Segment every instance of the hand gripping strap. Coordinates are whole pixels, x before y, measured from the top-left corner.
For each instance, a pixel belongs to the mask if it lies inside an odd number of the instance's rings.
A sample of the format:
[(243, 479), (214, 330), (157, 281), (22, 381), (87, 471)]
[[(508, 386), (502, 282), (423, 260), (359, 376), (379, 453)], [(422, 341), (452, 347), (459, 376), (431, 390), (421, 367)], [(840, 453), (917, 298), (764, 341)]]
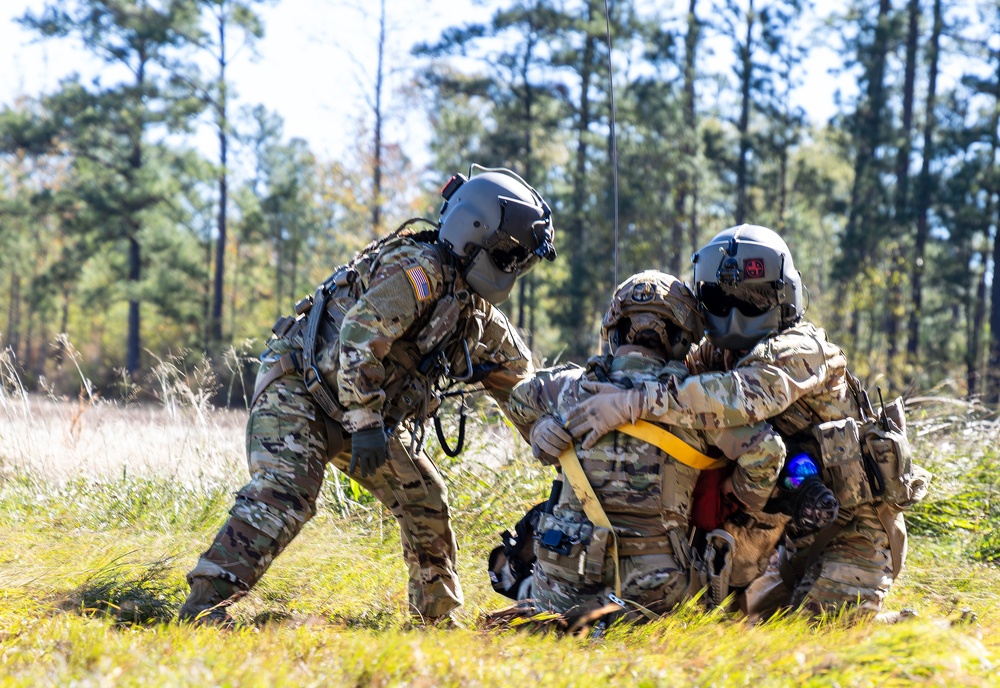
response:
[(631, 424), (626, 424), (617, 428), (618, 431), (651, 444), (659, 448), (676, 460), (699, 471), (724, 467), (729, 463), (726, 459), (715, 459), (704, 454), (689, 445), (677, 436), (658, 426), (640, 419)]
[(610, 553), (614, 564), (615, 580), (615, 593), (620, 599), (621, 595), (621, 586), (618, 551), (618, 538), (603, 508), (580, 463), (574, 447), (571, 446), (560, 455), (559, 460), (564, 475), (570, 484), (579, 500), (588, 519), (595, 525), (606, 528), (611, 534)]

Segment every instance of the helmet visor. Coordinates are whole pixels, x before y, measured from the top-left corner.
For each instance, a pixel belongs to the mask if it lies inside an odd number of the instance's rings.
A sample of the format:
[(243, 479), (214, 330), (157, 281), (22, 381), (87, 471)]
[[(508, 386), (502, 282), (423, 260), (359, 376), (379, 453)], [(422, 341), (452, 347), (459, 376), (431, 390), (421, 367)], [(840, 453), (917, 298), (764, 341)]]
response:
[(513, 273), (524, 274), (534, 267), (543, 257), (551, 259), (556, 255), (552, 241), (552, 232), (547, 206), (540, 207), (510, 198), (501, 198), (501, 217), (500, 224), (496, 232), (485, 241), (484, 248), (496, 267), (504, 273)]
[(524, 246), (514, 237), (501, 230), (495, 233), (486, 243), (485, 249), (490, 258), (499, 270), (505, 273), (517, 273), (522, 274), (535, 266), (540, 260), (540, 256), (528, 247)]
[(764, 315), (778, 304), (759, 305), (740, 298), (726, 291), (720, 284), (704, 283), (700, 287), (699, 292), (702, 305), (706, 312), (714, 316), (723, 317), (727, 316), (734, 308), (747, 317), (756, 317)]

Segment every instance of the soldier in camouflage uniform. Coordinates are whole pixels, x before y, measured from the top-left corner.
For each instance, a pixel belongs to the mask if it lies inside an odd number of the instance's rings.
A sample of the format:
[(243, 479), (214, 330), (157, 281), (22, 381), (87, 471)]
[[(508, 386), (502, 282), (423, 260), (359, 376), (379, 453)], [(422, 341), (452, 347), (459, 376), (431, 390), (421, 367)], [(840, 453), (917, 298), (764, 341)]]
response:
[[(530, 585), (522, 587), (521, 597), (533, 600), (533, 608), (578, 617), (613, 602), (621, 606), (630, 617), (642, 610), (659, 614), (668, 611), (681, 601), (689, 586), (687, 534), (693, 488), (700, 471), (650, 442), (613, 429), (588, 448), (578, 450), (579, 462), (617, 536), (621, 598), (614, 594), (615, 565), (609, 551), (609, 533), (586, 518), (579, 496), (565, 482), (558, 501), (549, 513), (542, 513), (536, 527), (535, 564)], [(514, 388), (509, 408), (513, 419), (532, 426), (531, 437), (534, 453), (543, 463), (558, 464), (560, 454), (572, 444), (561, 420), (567, 410), (589, 395), (583, 388), (587, 381), (606, 380), (617, 388), (639, 388), (670, 376), (685, 377), (684, 359), (692, 343), (700, 339), (704, 328), (693, 293), (678, 279), (655, 270), (635, 274), (620, 285), (603, 320), (602, 335), (609, 342), (612, 355), (593, 358), (584, 369), (572, 364), (544, 370)], [(774, 488), (785, 454), (782, 441), (766, 422), (734, 429), (696, 431), (678, 427), (668, 429), (691, 448), (720, 457), (739, 458), (731, 482), (731, 491), (744, 503), (761, 509)]]
[(229, 621), (224, 607), (247, 592), (313, 515), (327, 461), (354, 478), (392, 511), (400, 526), (403, 554), (409, 570), (409, 601), (412, 615), (431, 621), (447, 617), (463, 600), (455, 568), (456, 541), (449, 520), (447, 490), (440, 473), (423, 452), (413, 452), (412, 435), (437, 408), (439, 390), (453, 383), (479, 384), (504, 408), (513, 385), (532, 372), (530, 353), (496, 304), (506, 299), (516, 279), (543, 258), (555, 258), (549, 207), (536, 191), (509, 170), (473, 167), (474, 176), (455, 175), (442, 191), (445, 201), (437, 226), (416, 234), (407, 225), (362, 251), (350, 264), (343, 266), (295, 308), (297, 315), (279, 319), (262, 357), (247, 429), (247, 449), (251, 480), (237, 494), (228, 520), (187, 578), (192, 590), (178, 615), (183, 620)]
[(841, 502), (837, 522), (821, 532), (799, 537), (792, 530), (765, 575), (747, 591), (752, 615), (765, 616), (780, 606), (802, 606), (815, 614), (855, 606), (866, 612), (878, 612), (906, 557), (906, 529), (901, 511), (926, 492), (924, 477), (911, 465), (900, 399), (872, 423), (874, 413), (856, 379), (848, 371), (844, 351), (827, 340), (824, 330), (802, 321), (802, 285), (786, 245), (771, 229), (747, 225), (724, 230), (694, 255), (696, 288), (706, 320), (707, 342), (695, 358), (719, 365), (727, 351), (732, 364), (731, 372), (718, 372), (648, 383), (627, 391), (591, 383), (590, 391), (603, 392), (585, 399), (567, 415), (567, 428), (589, 448), (609, 429), (640, 417), (688, 428), (738, 427), (768, 419), (784, 436), (790, 452), (806, 451), (822, 465), (822, 478)]

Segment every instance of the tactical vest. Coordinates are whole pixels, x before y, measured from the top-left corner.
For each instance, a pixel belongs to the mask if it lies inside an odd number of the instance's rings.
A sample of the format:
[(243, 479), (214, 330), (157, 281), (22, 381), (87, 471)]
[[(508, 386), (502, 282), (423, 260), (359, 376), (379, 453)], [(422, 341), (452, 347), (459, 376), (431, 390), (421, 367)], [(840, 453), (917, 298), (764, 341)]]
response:
[(790, 455), (803, 450), (818, 459), (823, 469), (823, 481), (835, 493), (842, 508), (850, 509), (867, 504), (886, 504), (899, 508), (907, 508), (925, 496), (929, 474), (912, 464), (912, 453), (907, 439), (903, 401), (901, 397), (876, 412), (857, 378), (846, 370), (847, 389), (853, 402), (851, 410), (842, 418), (825, 420), (802, 398), (770, 421), (786, 437)]
[[(639, 517), (641, 521), (654, 520), (661, 532), (665, 532), (664, 524), (672, 522), (686, 526), (691, 514), (691, 498), (699, 471), (671, 458), (661, 450), (642, 440), (615, 431), (603, 437), (591, 450), (578, 450), (580, 462), (602, 506), (613, 521), (629, 522), (629, 517)], [(609, 381), (608, 359), (592, 359), (588, 364), (586, 376), (590, 379)], [(681, 433), (686, 442), (699, 446), (700, 442), (683, 429), (671, 428), (673, 432)], [(634, 386), (656, 378), (642, 374), (626, 383)], [(563, 500), (568, 499), (572, 491), (564, 491)]]
[[(458, 274), (442, 247), (434, 243), (428, 243), (439, 259), (443, 274), (444, 293), (435, 306), (421, 314), (393, 344), (382, 362), (385, 372), (382, 388), (385, 398), (382, 413), (386, 427), (391, 428), (410, 418), (423, 420), (432, 415), (439, 405), (438, 390), (451, 379), (472, 374), (471, 351), (475, 351), (484, 331), (485, 307), (479, 298), (468, 290), (456, 290)], [(415, 243), (414, 239), (405, 235), (390, 238), (351, 263), (340, 267), (318, 288), (315, 295), (302, 300), (296, 307), (296, 315), (283, 318), (274, 326), (274, 334), (302, 350), (303, 373), (307, 386), (316, 400), (335, 421), (340, 422), (346, 409), (340, 403), (336, 393), (339, 368), (339, 337), (344, 318), (368, 287), (384, 254), (406, 243)], [(321, 303), (322, 312), (315, 314), (311, 311)]]

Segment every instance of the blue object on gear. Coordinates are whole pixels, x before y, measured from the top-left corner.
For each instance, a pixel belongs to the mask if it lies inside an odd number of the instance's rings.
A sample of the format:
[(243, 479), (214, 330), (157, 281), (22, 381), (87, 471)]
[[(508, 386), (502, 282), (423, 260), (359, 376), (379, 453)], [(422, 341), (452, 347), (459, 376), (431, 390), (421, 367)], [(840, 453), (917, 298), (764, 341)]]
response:
[(802, 452), (795, 455), (788, 460), (786, 464), (786, 474), (782, 482), (783, 486), (789, 490), (794, 490), (800, 486), (805, 479), (811, 476), (817, 476), (819, 473), (819, 468), (815, 460), (808, 453)]

